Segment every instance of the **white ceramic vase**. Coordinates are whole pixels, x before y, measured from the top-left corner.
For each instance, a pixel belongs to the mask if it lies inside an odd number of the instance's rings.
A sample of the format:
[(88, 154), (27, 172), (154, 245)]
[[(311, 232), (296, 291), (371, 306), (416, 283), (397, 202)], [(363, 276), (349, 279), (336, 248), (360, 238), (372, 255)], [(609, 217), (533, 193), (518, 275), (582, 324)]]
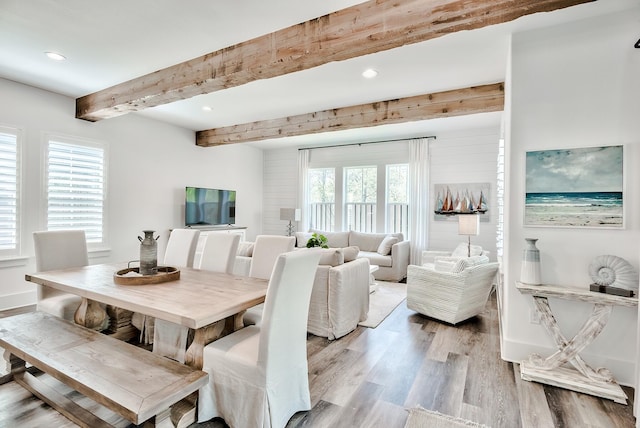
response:
[(536, 245), (538, 239), (530, 238), (525, 238), (526, 246), (523, 252), (521, 270), (520, 282), (531, 285), (541, 285), (541, 280), (540, 253)]

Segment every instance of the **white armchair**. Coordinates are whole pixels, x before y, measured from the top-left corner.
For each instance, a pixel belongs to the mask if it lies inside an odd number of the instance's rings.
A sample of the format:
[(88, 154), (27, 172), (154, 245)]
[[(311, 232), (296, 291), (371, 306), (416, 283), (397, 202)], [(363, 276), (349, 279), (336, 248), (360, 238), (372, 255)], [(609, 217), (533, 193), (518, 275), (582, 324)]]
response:
[(490, 263), (487, 256), (473, 256), (464, 258), (436, 258), (433, 264), (428, 263), (422, 266), (412, 265), (408, 266), (407, 285), (407, 307), (422, 314), (454, 325), (481, 313), (484, 309), (493, 287), (493, 282), (498, 269), (498, 263)]

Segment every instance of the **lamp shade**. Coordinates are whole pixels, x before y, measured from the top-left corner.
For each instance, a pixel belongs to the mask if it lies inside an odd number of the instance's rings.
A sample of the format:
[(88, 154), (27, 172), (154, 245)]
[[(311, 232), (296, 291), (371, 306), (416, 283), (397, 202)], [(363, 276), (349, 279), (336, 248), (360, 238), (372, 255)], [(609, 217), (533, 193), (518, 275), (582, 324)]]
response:
[(280, 220), (289, 221), (299, 221), (301, 217), (301, 211), (300, 209), (290, 208), (281, 208), (280, 211)]
[(480, 220), (478, 215), (458, 215), (458, 235), (466, 235), (470, 236), (479, 234), (479, 220)]

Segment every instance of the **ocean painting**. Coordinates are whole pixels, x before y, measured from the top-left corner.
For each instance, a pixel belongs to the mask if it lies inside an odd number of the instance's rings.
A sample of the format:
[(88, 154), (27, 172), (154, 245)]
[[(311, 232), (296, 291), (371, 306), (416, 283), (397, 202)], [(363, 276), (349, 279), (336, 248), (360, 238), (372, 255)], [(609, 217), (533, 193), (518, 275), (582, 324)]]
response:
[(584, 227), (605, 228), (623, 228), (623, 146), (597, 147), (526, 152), (526, 189), (524, 226)]

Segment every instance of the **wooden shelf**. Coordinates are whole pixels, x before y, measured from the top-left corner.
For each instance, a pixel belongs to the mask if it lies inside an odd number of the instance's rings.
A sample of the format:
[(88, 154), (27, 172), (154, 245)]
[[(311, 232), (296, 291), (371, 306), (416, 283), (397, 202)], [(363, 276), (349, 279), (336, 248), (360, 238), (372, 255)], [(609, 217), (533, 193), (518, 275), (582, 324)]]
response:
[(532, 285), (526, 284), (516, 281), (516, 287), (521, 293), (536, 296), (558, 298), (568, 300), (575, 300), (590, 303), (598, 303), (629, 307), (638, 307), (638, 297), (626, 297), (603, 293), (590, 291), (589, 289), (565, 286), (544, 284), (538, 285)]

